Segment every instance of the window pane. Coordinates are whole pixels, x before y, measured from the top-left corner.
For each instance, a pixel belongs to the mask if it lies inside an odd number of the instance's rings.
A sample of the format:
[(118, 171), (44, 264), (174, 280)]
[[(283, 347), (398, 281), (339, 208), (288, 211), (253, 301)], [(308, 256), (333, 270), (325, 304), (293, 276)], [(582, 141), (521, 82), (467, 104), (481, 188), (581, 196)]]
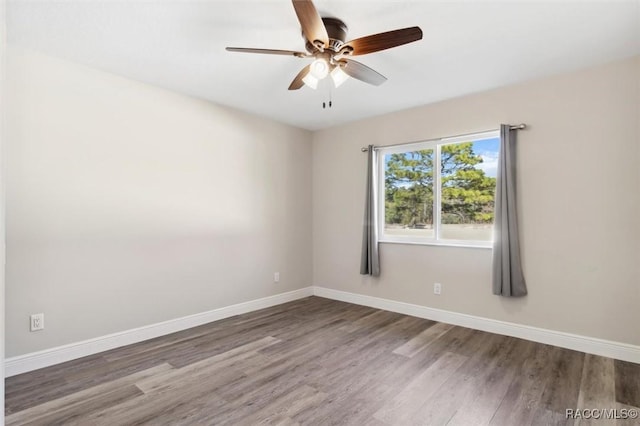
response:
[(385, 176), (385, 224), (384, 235), (393, 236), (434, 237), (433, 222), (433, 175), (434, 149), (427, 149), (394, 154), (388, 154), (384, 156)]
[(492, 241), (492, 237), (494, 213), (494, 201), (499, 143), (499, 137), (441, 146), (441, 179), (442, 183), (441, 206), (441, 225), (440, 235), (442, 239), (463, 240)]

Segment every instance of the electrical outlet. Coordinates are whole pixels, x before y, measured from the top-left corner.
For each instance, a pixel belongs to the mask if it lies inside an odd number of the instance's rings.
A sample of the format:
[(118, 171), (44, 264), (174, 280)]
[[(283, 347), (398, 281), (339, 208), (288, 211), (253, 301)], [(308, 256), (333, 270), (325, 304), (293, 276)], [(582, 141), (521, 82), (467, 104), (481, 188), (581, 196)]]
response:
[(45, 329), (44, 328), (44, 316), (43, 312), (38, 314), (34, 314), (30, 316), (30, 330), (31, 332), (41, 330)]
[(280, 274), (279, 272), (275, 272), (274, 275), (274, 282), (277, 283), (280, 281)]
[(442, 288), (441, 283), (434, 283), (434, 289), (433, 287), (434, 294), (438, 295), (442, 294), (441, 293)]

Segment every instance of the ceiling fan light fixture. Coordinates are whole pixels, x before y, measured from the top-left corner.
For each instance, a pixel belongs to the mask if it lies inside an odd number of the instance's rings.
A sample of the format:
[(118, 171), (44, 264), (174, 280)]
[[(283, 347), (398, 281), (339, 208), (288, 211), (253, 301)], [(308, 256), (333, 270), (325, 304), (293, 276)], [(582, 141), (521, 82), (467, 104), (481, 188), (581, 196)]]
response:
[(333, 81), (335, 87), (337, 88), (345, 82), (349, 77), (341, 68), (340, 66), (336, 66), (331, 72), (330, 74)]
[(385, 82), (386, 78), (374, 70), (361, 63), (344, 57), (349, 56), (365, 55), (393, 48), (417, 41), (423, 38), (422, 30), (417, 26), (398, 29), (369, 35), (350, 40), (347, 38), (348, 28), (342, 20), (334, 17), (322, 17), (311, 0), (292, 0), (294, 10), (299, 22), (302, 35), (305, 42), (305, 51), (299, 51), (272, 49), (227, 47), (226, 51), (289, 56), (314, 60), (298, 72), (290, 84), (287, 90), (298, 90), (305, 85), (313, 89), (317, 88), (319, 81), (325, 79), (330, 73), (333, 83), (336, 88), (342, 84), (350, 77), (377, 86)]
[(317, 88), (319, 80), (310, 73), (308, 73), (302, 80), (306, 86), (310, 87), (310, 88), (315, 90)]
[(324, 78), (328, 75), (329, 71), (329, 65), (325, 59), (319, 58), (312, 62), (310, 70), (310, 74), (318, 80), (320, 80)]

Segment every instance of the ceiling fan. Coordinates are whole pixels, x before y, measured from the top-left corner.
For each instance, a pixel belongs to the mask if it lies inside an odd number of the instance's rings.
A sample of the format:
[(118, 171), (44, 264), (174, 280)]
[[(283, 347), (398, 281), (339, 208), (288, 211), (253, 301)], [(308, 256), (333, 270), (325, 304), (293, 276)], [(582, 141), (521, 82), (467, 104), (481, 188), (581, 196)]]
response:
[(349, 76), (373, 85), (380, 85), (388, 79), (368, 66), (347, 57), (367, 54), (399, 46), (422, 39), (423, 34), (420, 28), (416, 26), (371, 35), (345, 42), (348, 30), (346, 25), (340, 19), (320, 16), (311, 0), (292, 0), (295, 11), (301, 26), (303, 36), (306, 41), (305, 46), (306, 52), (283, 50), (249, 48), (227, 47), (226, 51), (294, 56), (300, 58), (314, 58), (313, 62), (302, 69), (290, 84), (288, 90), (296, 90), (305, 85), (315, 89), (319, 81), (330, 75), (336, 87), (342, 84)]

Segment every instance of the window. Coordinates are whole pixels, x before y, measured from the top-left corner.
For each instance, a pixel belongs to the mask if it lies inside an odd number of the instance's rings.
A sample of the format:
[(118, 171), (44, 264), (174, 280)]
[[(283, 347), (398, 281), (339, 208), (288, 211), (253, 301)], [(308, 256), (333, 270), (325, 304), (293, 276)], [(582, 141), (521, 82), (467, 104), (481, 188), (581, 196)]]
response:
[(427, 243), (457, 245), (490, 246), (493, 236), (494, 201), (499, 143), (499, 133), (494, 131), (469, 136), (448, 138), (383, 148), (379, 148), (380, 240), (386, 242)]

